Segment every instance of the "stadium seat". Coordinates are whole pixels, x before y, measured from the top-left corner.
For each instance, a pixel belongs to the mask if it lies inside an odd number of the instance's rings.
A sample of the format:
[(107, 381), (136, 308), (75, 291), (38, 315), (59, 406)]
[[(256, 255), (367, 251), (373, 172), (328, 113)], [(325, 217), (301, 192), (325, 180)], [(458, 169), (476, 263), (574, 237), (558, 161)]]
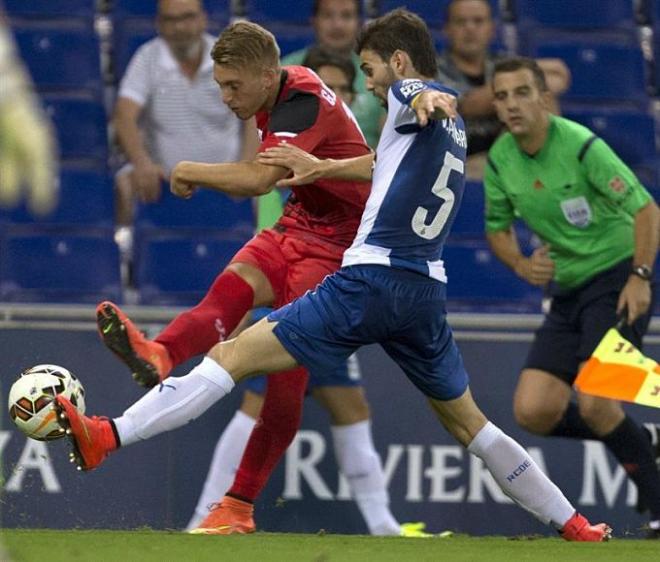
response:
[(95, 15), (96, 0), (4, 0), (5, 10), (10, 17), (42, 18), (55, 17), (78, 17), (91, 18)]
[(7, 234), (3, 242), (0, 288), (0, 298), (5, 301), (36, 302), (64, 302), (95, 303), (103, 299), (121, 298), (119, 255), (111, 229), (95, 229), (85, 233), (44, 233), (29, 227), (12, 227), (6, 229)]
[[(114, 0), (113, 5), (113, 16), (121, 18), (148, 18), (152, 20), (155, 18), (157, 10), (157, 1), (135, 0)], [(230, 0), (204, 0), (204, 6), (210, 18), (222, 17), (224, 19), (228, 18), (230, 10)]]
[(108, 154), (108, 145), (107, 118), (103, 104), (95, 96), (84, 94), (55, 94), (43, 96), (43, 101), (46, 112), (51, 117), (56, 129), (61, 156), (65, 159), (94, 159), (105, 164)]
[(269, 26), (269, 30), (275, 35), (282, 56), (307, 47), (315, 42), (315, 36), (311, 27), (307, 26), (296, 26), (276, 24)]
[(448, 287), (447, 298), (452, 310), (469, 309), (474, 311), (495, 310), (538, 311), (541, 299), (541, 291), (520, 279), (493, 255), (485, 241), (469, 241), (471, 242), (449, 243), (445, 246), (442, 257), (448, 277)]
[(265, 0), (246, 0), (245, 8), (246, 12), (245, 16), (249, 19), (259, 23), (277, 23), (307, 25), (312, 14), (313, 0), (296, 0), (295, 4), (281, 1)]
[(563, 115), (586, 126), (610, 145), (621, 158), (630, 166), (635, 166), (656, 157), (656, 135), (654, 118), (648, 113), (625, 108), (588, 106), (589, 107), (562, 107)]
[[(380, 15), (396, 8), (405, 7), (411, 11), (421, 16), (430, 27), (442, 27), (447, 9), (450, 0), (382, 0), (379, 2), (380, 8)], [(490, 0), (492, 10), (495, 17), (499, 15), (499, 4), (498, 0)]]
[(215, 278), (228, 263), (231, 258), (245, 242), (247, 238), (236, 238), (219, 235), (215, 232), (201, 231), (195, 233), (158, 230), (147, 230), (137, 229), (135, 241), (136, 261), (136, 284), (142, 304), (191, 306), (203, 297)]
[(169, 190), (169, 186), (164, 184), (162, 190), (162, 197), (158, 204), (143, 205), (139, 207), (136, 219), (136, 225), (142, 228), (181, 228), (200, 229), (232, 232), (239, 236), (248, 237), (252, 235), (254, 227), (254, 222), (251, 199), (247, 198), (239, 200), (235, 200), (223, 194), (211, 190), (199, 189), (191, 199), (186, 200), (173, 196)]
[(108, 174), (103, 168), (91, 167), (65, 167), (61, 170), (60, 179), (60, 190), (58, 204), (52, 213), (42, 217), (35, 217), (29, 213), (24, 204), (16, 209), (3, 213), (4, 218), (11, 223), (26, 224), (32, 224), (38, 227), (96, 227), (100, 226), (109, 227), (113, 226), (114, 218), (114, 197), (112, 183)]
[(92, 22), (24, 22), (13, 26), (18, 47), (35, 83), (40, 90), (84, 89), (100, 91), (102, 86), (99, 44)]
[(516, 14), (518, 23), (523, 26), (532, 25), (536, 27), (585, 30), (591, 31), (596, 29), (609, 30), (616, 28), (632, 28), (635, 23), (633, 4), (633, 0), (598, 0), (597, 5), (593, 2), (570, 0), (516, 0)]
[(645, 75), (645, 65), (641, 49), (637, 44), (622, 41), (610, 42), (605, 38), (601, 41), (593, 34), (588, 39), (570, 38), (566, 36), (539, 34), (527, 46), (527, 54), (537, 58), (547, 57), (563, 59), (571, 71), (572, 81), (569, 89), (561, 99), (571, 102), (603, 102), (626, 101), (640, 106), (647, 103)]
[(121, 80), (129, 63), (131, 58), (142, 44), (155, 37), (157, 33), (152, 19), (127, 19), (125, 20), (116, 20), (114, 24), (113, 33), (113, 74), (116, 81)]

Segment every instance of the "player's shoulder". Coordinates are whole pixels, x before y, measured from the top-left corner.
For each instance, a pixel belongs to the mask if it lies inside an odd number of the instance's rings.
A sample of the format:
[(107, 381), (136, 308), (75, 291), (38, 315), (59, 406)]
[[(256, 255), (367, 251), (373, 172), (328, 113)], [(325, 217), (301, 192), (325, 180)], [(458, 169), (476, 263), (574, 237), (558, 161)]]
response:
[(550, 116), (552, 124), (557, 130), (559, 132), (563, 142), (568, 138), (580, 143), (585, 141), (595, 136), (595, 134), (592, 130), (585, 126), (569, 119), (555, 115)]
[(299, 133), (313, 126), (319, 115), (321, 106), (320, 95), (321, 83), (317, 76), (309, 69), (299, 66), (286, 66), (282, 68), (283, 73), (284, 87), (279, 99), (273, 108), (270, 116), (269, 129), (274, 132), (282, 132)]
[(401, 103), (407, 103), (422, 91), (431, 89), (457, 96), (459, 95), (455, 90), (432, 80), (424, 80), (417, 78), (408, 78), (395, 81), (391, 86), (389, 91), (391, 95)]

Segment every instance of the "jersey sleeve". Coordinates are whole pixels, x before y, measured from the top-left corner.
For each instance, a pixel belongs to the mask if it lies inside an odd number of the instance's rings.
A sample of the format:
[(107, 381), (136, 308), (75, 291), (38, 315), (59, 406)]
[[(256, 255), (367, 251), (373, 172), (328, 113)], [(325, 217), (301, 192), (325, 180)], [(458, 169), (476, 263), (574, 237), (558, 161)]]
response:
[(494, 232), (508, 230), (515, 218), (514, 208), (502, 182), (497, 166), (489, 156), (484, 175), (485, 203), (485, 227), (487, 232)]
[(119, 87), (118, 97), (122, 97), (127, 98), (142, 106), (146, 104), (150, 95), (151, 89), (151, 84), (149, 66), (149, 49), (153, 44), (148, 43), (138, 50), (131, 59), (128, 65)]
[(409, 134), (418, 132), (422, 128), (418, 123), (417, 115), (412, 106), (414, 99), (424, 91), (435, 90), (447, 93), (456, 96), (458, 95), (456, 91), (433, 82), (429, 82), (418, 79), (403, 79), (395, 82), (390, 88), (388, 95), (388, 103), (390, 110), (395, 112), (395, 117), (394, 128), (397, 133), (402, 134)]
[(298, 91), (292, 91), (286, 100), (276, 106), (272, 112), (268, 126), (268, 134), (263, 140), (259, 148), (260, 152), (277, 145), (280, 141), (285, 141), (307, 152), (313, 152), (326, 138), (328, 127), (332, 125), (324, 124), (323, 114), (319, 97), (310, 92)]
[(585, 142), (585, 147), (580, 155), (589, 180), (593, 187), (604, 197), (613, 204), (619, 207), (632, 216), (653, 199), (652, 197), (629, 168), (603, 140), (597, 137), (593, 137)]

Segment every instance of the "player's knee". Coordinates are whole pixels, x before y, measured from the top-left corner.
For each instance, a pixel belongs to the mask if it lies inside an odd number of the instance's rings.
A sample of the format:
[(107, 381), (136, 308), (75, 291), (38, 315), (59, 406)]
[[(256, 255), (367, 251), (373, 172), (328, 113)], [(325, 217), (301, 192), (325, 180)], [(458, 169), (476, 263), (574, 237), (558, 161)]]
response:
[(618, 425), (624, 416), (623, 410), (618, 402), (610, 400), (593, 397), (587, 397), (581, 396), (578, 402), (580, 416), (589, 427), (598, 434), (608, 433), (612, 429)]
[(561, 417), (560, 413), (551, 408), (547, 408), (535, 407), (520, 400), (514, 401), (514, 418), (519, 426), (529, 432), (540, 435), (546, 435), (556, 426)]

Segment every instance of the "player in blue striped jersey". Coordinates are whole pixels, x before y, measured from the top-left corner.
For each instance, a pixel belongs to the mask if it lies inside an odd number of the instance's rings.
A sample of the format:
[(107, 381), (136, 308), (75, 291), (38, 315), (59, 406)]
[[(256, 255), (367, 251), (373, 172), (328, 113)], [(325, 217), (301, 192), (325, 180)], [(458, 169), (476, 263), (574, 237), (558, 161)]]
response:
[[(445, 317), (446, 277), (441, 257), (442, 247), (461, 199), (464, 181), (465, 132), (462, 120), (455, 113), (455, 94), (432, 81), (436, 68), (432, 39), (422, 19), (405, 10), (395, 10), (371, 22), (362, 32), (357, 46), (370, 90), (388, 106), (388, 116), (376, 153), (372, 189), (353, 245), (345, 252), (342, 269), (326, 278), (316, 289), (271, 314), (234, 339), (216, 345), (199, 365), (183, 378), (168, 377), (166, 392), (156, 387), (130, 408), (130, 422), (148, 436), (186, 424), (232, 390), (237, 382), (254, 374), (288, 370), (299, 364), (331, 372), (364, 344), (379, 343), (425, 396), (442, 424), (469, 452), (481, 458), (505, 493), (543, 522), (553, 525), (566, 540), (605, 541), (612, 532), (606, 524), (591, 525), (570, 503), (521, 446), (486, 419), (472, 398), (463, 362)], [(288, 166), (295, 174), (287, 183), (308, 184), (313, 176), (371, 179), (373, 158), (370, 154), (346, 160), (320, 160), (276, 147), (270, 163)], [(84, 456), (96, 438), (94, 421), (84, 417), (59, 396), (57, 406), (68, 418), (78, 456)], [(245, 513), (251, 515), (251, 505), (245, 505)]]

